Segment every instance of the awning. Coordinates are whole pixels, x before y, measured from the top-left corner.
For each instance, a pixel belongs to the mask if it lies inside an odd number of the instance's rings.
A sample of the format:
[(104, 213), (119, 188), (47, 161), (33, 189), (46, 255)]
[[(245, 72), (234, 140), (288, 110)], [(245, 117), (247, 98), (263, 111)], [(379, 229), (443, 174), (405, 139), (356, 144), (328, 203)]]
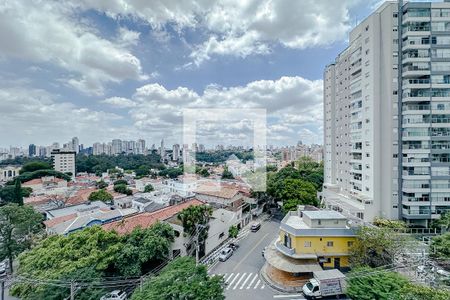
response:
[(280, 270), (291, 273), (311, 273), (315, 271), (321, 271), (322, 269), (321, 267), (315, 259), (296, 259), (286, 256), (280, 252), (276, 250), (273, 242), (267, 248), (264, 254), (266, 261), (273, 267)]

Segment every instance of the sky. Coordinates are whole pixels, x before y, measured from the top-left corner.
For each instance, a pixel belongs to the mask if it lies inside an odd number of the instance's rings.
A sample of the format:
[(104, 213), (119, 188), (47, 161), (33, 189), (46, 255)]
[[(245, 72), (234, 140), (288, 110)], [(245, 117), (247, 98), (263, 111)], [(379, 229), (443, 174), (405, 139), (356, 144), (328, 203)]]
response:
[[(85, 146), (118, 138), (128, 140), (145, 139), (148, 144), (158, 144), (163, 137), (167, 144), (182, 143), (183, 113), (198, 109), (198, 140), (206, 145), (246, 143), (254, 132), (251, 117), (252, 108), (266, 113), (267, 144), (292, 145), (301, 140), (306, 143), (323, 143), (322, 111), (323, 69), (345, 48), (349, 30), (371, 12), (382, 0), (221, 0), (217, 1), (203, 0), (190, 1), (174, 0), (0, 0), (0, 147), (36, 145), (48, 145), (56, 141), (63, 144), (76, 135)], [(236, 109), (242, 112), (233, 119), (233, 114), (221, 115), (224, 109)], [(209, 121), (201, 121), (206, 113)]]

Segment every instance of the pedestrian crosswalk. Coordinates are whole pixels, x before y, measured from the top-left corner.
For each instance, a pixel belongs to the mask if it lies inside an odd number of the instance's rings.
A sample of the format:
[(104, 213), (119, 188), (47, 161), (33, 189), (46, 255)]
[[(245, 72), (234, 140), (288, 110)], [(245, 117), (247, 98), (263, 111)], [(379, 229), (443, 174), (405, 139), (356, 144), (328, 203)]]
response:
[(241, 290), (260, 289), (264, 289), (265, 285), (263, 281), (259, 278), (259, 273), (245, 272), (241, 273), (237, 273), (217, 274), (215, 275), (223, 275), (226, 285), (226, 290)]

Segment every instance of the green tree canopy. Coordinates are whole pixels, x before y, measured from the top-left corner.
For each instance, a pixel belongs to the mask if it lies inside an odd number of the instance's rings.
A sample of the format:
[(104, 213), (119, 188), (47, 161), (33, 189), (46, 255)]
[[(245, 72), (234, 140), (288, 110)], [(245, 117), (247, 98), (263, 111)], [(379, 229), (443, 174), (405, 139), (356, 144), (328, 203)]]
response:
[(91, 193), (88, 198), (89, 201), (101, 201), (106, 202), (111, 201), (113, 200), (113, 196), (105, 190), (103, 189), (102, 189), (95, 191), (91, 192)]
[(159, 172), (159, 176), (172, 178), (172, 179), (176, 178), (181, 175), (183, 174), (183, 168), (169, 168), (162, 170)]
[(144, 192), (147, 193), (154, 191), (154, 187), (150, 184), (147, 184), (144, 189)]
[[(68, 175), (51, 169), (47, 169), (49, 170), (38, 170), (31, 172), (25, 172), (20, 174), (16, 179), (19, 179), (21, 183), (23, 183), (33, 179), (40, 178), (48, 176), (54, 176), (54, 177), (63, 179), (67, 181), (71, 181), (71, 176)], [(15, 184), (15, 180), (7, 182), (8, 185), (13, 185)]]
[[(173, 238), (173, 230), (169, 225), (158, 223), (146, 229), (137, 229), (128, 235), (120, 236), (114, 231), (106, 231), (99, 226), (89, 227), (66, 236), (58, 235), (50, 236), (43, 240), (35, 247), (19, 256), (19, 267), (16, 274), (37, 280), (68, 280), (72, 279), (92, 283), (92, 288), (83, 289), (77, 292), (77, 299), (98, 299), (98, 295), (102, 291), (94, 287), (94, 283), (104, 281), (106, 277), (116, 277), (141, 276), (159, 262), (167, 258)], [(24, 300), (40, 299), (44, 300), (65, 299), (69, 294), (67, 287), (62, 287), (41, 285), (35, 286), (25, 282), (14, 284), (11, 290), (12, 294)], [(91, 294), (96, 296), (92, 298)]]
[(117, 185), (128, 185), (128, 182), (126, 180), (122, 179), (119, 179), (113, 182), (115, 183), (112, 184)]
[(450, 260), (450, 232), (449, 232), (442, 235), (436, 236), (432, 238), (432, 241), (430, 246), (432, 253), (433, 257), (440, 259), (446, 260)]
[(109, 186), (108, 185), (104, 180), (99, 180), (101, 181), (96, 182), (96, 187), (99, 189), (103, 189)]
[(432, 221), (431, 227), (433, 228), (440, 229), (450, 230), (450, 212), (448, 211), (442, 214), (441, 214), (440, 218)]
[(19, 206), (23, 206), (24, 204), (23, 198), (23, 194), (20, 180), (18, 179), (17, 178), (15, 182), (14, 193), (14, 202), (18, 204)]
[[(6, 185), (2, 187), (0, 187), (0, 198), (3, 203), (15, 203), (16, 201), (16, 186), (10, 185)], [(32, 194), (32, 189), (28, 187), (25, 188), (21, 187), (21, 191), (22, 197), (28, 197)]]
[(399, 299), (398, 296), (401, 290), (408, 285), (408, 281), (406, 278), (395, 272), (381, 271), (368, 268), (360, 268), (350, 272), (347, 276), (347, 288), (346, 293), (351, 299), (360, 300), (390, 300)]
[(19, 172), (20, 174), (28, 172), (32, 172), (40, 170), (46, 170), (53, 169), (53, 168), (49, 163), (42, 161), (33, 161), (35, 162), (31, 162), (24, 164)]
[(232, 225), (229, 229), (229, 237), (232, 238), (236, 238), (238, 236), (239, 230), (237, 226), (236, 225)]
[(357, 231), (357, 238), (350, 250), (350, 262), (353, 267), (367, 266), (370, 267), (379, 267), (393, 263), (393, 258), (401, 253), (405, 249), (408, 238), (403, 235), (399, 235), (389, 228), (382, 228), (361, 226)]
[(229, 168), (225, 166), (223, 172), (221, 176), (222, 179), (234, 179), (234, 177), (232, 173), (227, 169)]
[(181, 257), (171, 262), (164, 268), (159, 276), (153, 277), (146, 281), (142, 290), (137, 289), (132, 295), (131, 300), (161, 300), (172, 299), (195, 300), (224, 300), (225, 298), (223, 291), (224, 287), (224, 281), (222, 276), (209, 276), (206, 267), (203, 265), (196, 266), (195, 261), (189, 257)]
[(402, 300), (446, 300), (450, 299), (450, 291), (445, 289), (441, 289), (433, 288), (427, 286), (410, 284), (404, 286), (404, 288), (400, 291), (397, 299)]
[(147, 229), (138, 228), (123, 238), (124, 247), (117, 258), (116, 266), (124, 276), (139, 276), (148, 272), (154, 267), (160, 264), (162, 260), (168, 258), (171, 244), (174, 240), (174, 232), (171, 226), (165, 223), (159, 222)]
[(119, 193), (128, 195), (132, 195), (132, 190), (127, 187), (127, 185), (123, 184), (116, 184), (118, 185), (114, 185), (114, 191)]
[(40, 232), (43, 228), (42, 224), (43, 218), (42, 214), (35, 211), (32, 207), (27, 205), (23, 206), (19, 206), (18, 204), (7, 204), (7, 205), (0, 207), (0, 261), (8, 257), (10, 264), (10, 270), (13, 270), (12, 262), (17, 255), (31, 246), (33, 239), (33, 235)]

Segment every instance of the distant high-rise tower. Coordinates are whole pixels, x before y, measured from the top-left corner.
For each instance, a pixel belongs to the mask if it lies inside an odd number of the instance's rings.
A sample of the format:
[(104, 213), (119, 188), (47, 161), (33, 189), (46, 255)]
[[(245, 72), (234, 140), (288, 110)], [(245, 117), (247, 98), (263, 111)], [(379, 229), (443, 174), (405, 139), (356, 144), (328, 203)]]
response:
[(162, 139), (161, 142), (160, 150), (159, 153), (161, 157), (161, 160), (164, 161), (165, 157), (165, 152), (164, 139)]
[(175, 144), (173, 145), (173, 149), (172, 160), (174, 161), (178, 161), (180, 156), (180, 146), (179, 144)]
[(72, 151), (75, 151), (78, 155), (79, 151), (79, 141), (78, 137), (73, 137), (71, 143), (71, 147), (70, 147)]
[(29, 147), (28, 151), (28, 155), (29, 157), (33, 157), (36, 156), (36, 145), (32, 144), (30, 144)]

